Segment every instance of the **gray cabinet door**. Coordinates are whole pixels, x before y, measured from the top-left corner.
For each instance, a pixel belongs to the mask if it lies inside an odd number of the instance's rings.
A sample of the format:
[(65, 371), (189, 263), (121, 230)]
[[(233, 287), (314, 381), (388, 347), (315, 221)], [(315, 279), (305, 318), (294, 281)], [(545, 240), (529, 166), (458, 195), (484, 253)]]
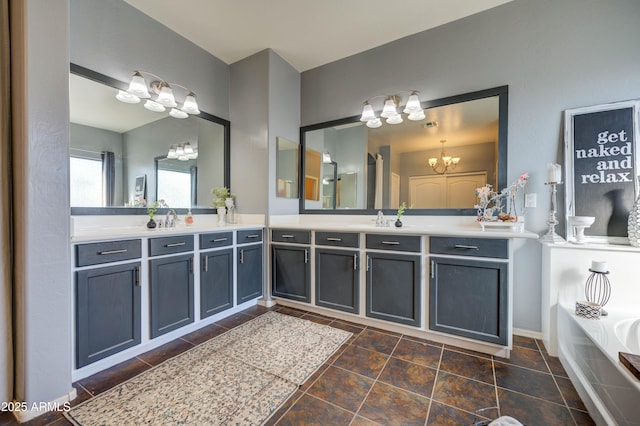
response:
[(237, 248), (237, 305), (252, 299), (262, 296), (263, 282), (263, 244), (256, 244), (254, 245), (242, 246)]
[(359, 255), (357, 251), (349, 250), (336, 250), (332, 249), (316, 248), (316, 261), (315, 265), (316, 275), (316, 305), (348, 312), (353, 313), (359, 313)]
[(193, 254), (185, 254), (150, 260), (150, 336), (154, 338), (179, 328), (190, 323), (194, 322), (193, 267)]
[(233, 248), (226, 249), (200, 254), (200, 319), (205, 318), (233, 307)]
[(367, 279), (366, 316), (409, 325), (420, 326), (421, 318), (420, 308), (421, 292), (420, 260), (422, 256), (390, 253), (367, 252)]
[(281, 297), (304, 302), (310, 302), (310, 277), (309, 246), (292, 246), (278, 245), (272, 244), (272, 292), (273, 296)]
[(76, 272), (76, 367), (79, 368), (138, 344), (141, 340), (141, 288), (139, 284), (140, 262), (91, 269)]
[(507, 345), (508, 281), (508, 265), (503, 262), (484, 261), (478, 260), (431, 257), (430, 297), (430, 329), (503, 345)]

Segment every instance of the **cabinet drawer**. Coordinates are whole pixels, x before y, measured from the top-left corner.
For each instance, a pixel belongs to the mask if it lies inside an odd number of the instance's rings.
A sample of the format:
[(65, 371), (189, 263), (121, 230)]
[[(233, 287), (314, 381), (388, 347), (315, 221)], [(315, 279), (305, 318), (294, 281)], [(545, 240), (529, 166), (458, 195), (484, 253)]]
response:
[(332, 246), (351, 247), (355, 248), (359, 247), (359, 233), (350, 233), (328, 232), (315, 232), (315, 241), (316, 245), (325, 245)]
[(83, 244), (76, 245), (75, 249), (76, 253), (76, 266), (83, 266), (135, 259), (141, 257), (141, 240), (138, 239), (134, 240), (129, 240), (106, 242)]
[(237, 244), (243, 244), (250, 243), (261, 242), (263, 233), (262, 229), (255, 229), (253, 230), (242, 230), (237, 232)]
[(192, 251), (194, 247), (194, 239), (193, 235), (181, 235), (175, 236), (149, 239), (149, 255), (152, 256)]
[(272, 230), (272, 241), (277, 242), (302, 243), (307, 244), (311, 243), (310, 242), (310, 231), (288, 230)]
[(485, 257), (508, 259), (508, 240), (504, 239), (472, 238), (430, 237), (430, 253), (435, 254), (444, 254), (466, 256)]
[(200, 249), (206, 249), (233, 245), (233, 232), (221, 232), (217, 233), (201, 234), (200, 237)]
[(398, 251), (419, 252), (421, 251), (420, 236), (389, 235), (377, 234), (366, 234), (366, 245), (367, 249), (374, 249)]

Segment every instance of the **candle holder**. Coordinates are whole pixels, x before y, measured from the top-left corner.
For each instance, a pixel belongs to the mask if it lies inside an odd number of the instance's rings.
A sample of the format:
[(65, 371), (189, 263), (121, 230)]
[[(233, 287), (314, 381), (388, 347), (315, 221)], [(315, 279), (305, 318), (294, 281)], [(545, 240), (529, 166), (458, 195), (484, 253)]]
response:
[(551, 201), (551, 205), (547, 223), (549, 227), (547, 233), (541, 237), (541, 241), (551, 243), (564, 242), (564, 239), (557, 234), (556, 235), (555, 228), (559, 223), (556, 217), (556, 203), (557, 185), (561, 185), (563, 182), (548, 182), (544, 184), (550, 186)]
[(609, 314), (602, 308), (606, 305), (610, 298), (611, 292), (611, 284), (607, 277), (609, 271), (594, 270), (593, 267), (588, 270), (592, 273), (587, 279), (585, 286), (585, 294), (587, 301), (595, 304), (601, 306), (601, 315), (605, 316)]

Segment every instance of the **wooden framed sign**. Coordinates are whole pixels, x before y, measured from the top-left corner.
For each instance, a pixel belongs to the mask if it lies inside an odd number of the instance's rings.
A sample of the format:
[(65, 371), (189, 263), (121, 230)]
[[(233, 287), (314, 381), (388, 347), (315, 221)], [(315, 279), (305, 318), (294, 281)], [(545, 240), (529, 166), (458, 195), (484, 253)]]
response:
[(605, 242), (617, 244), (628, 244), (627, 231), (628, 216), (637, 194), (638, 159), (637, 143), (639, 139), (638, 120), (640, 100), (634, 100), (568, 110), (565, 111), (565, 164), (566, 176), (565, 201), (566, 215), (565, 219), (567, 240), (571, 240), (575, 234), (568, 220), (568, 216), (595, 216), (595, 223), (585, 231), (586, 240), (592, 242)]

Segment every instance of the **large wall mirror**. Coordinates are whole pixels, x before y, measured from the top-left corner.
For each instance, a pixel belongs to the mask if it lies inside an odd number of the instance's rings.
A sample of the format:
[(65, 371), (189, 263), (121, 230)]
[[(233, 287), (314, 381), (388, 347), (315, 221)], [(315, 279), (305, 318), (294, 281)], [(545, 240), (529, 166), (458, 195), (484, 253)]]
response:
[[(489, 183), (499, 189), (506, 186), (508, 86), (503, 86), (423, 103), (426, 118), (420, 121), (405, 120), (399, 124), (384, 124), (378, 128), (369, 128), (359, 120), (359, 116), (308, 126), (301, 128), (303, 159), (300, 172), (300, 213), (370, 214), (378, 210), (395, 210), (404, 202), (411, 207), (407, 214), (448, 215), (475, 215), (475, 189)], [(443, 156), (451, 163), (446, 169), (441, 165)]]
[[(160, 113), (149, 111), (140, 104), (125, 104), (115, 98), (118, 90), (127, 88), (127, 84), (71, 63), (70, 86), (70, 197), (72, 214), (146, 214), (145, 206), (157, 200), (162, 207), (186, 210), (190, 209), (200, 213), (211, 211), (211, 187), (229, 186), (230, 176), (229, 162), (230, 126), (228, 121), (203, 112), (183, 119), (171, 117), (168, 112)], [(168, 154), (172, 149), (185, 153), (180, 159)]]

